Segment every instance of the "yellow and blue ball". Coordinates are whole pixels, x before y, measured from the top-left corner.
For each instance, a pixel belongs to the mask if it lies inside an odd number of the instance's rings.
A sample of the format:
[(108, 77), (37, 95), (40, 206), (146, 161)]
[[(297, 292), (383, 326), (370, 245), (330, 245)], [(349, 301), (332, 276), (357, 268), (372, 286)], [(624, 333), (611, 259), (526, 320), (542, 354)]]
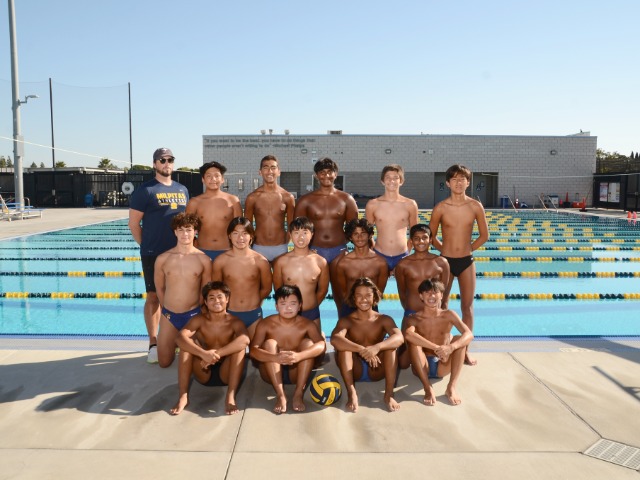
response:
[(314, 377), (309, 388), (311, 398), (315, 403), (326, 406), (330, 405), (338, 401), (341, 395), (341, 385), (335, 377), (329, 374), (321, 374)]

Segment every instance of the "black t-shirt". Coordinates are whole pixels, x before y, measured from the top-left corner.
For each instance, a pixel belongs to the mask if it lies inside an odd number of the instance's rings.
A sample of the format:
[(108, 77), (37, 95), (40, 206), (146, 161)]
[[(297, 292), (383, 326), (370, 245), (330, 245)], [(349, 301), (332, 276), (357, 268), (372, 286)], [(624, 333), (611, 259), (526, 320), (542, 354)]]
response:
[(154, 178), (138, 187), (130, 197), (130, 208), (143, 213), (142, 226), (142, 240), (140, 248), (141, 256), (156, 256), (176, 246), (177, 240), (175, 235), (170, 226), (172, 217), (177, 214), (185, 211), (189, 196), (187, 188), (178, 182), (172, 181), (171, 185), (164, 185)]

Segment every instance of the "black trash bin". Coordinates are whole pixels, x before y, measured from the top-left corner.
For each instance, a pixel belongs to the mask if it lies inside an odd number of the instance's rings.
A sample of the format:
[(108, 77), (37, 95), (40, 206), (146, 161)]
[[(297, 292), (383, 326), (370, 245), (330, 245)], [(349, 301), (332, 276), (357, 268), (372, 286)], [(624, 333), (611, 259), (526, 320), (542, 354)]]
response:
[(509, 198), (507, 195), (503, 195), (500, 200), (500, 204), (502, 209), (508, 209), (509, 207)]

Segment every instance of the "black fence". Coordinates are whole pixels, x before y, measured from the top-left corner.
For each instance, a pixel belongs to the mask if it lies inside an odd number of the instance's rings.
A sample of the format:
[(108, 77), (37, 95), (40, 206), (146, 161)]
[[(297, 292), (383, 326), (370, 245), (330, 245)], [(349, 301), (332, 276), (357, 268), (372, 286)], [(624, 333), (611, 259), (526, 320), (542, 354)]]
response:
[(640, 158), (632, 158), (622, 157), (624, 158), (608, 159), (596, 159), (596, 174), (611, 174), (634, 173), (640, 173)]
[[(129, 207), (129, 195), (123, 192), (123, 184), (130, 182), (136, 188), (141, 184), (153, 178), (154, 173), (150, 170), (135, 170), (124, 173), (87, 171), (83, 169), (67, 169), (55, 171), (51, 170), (23, 173), (23, 185), (24, 197), (28, 198), (30, 205), (40, 207), (66, 207), (103, 206)], [(191, 197), (198, 195), (203, 192), (203, 187), (200, 174), (195, 172), (175, 171), (172, 176), (174, 180), (186, 186)], [(12, 199), (14, 188), (14, 176), (12, 172), (0, 172), (0, 193), (6, 199)]]

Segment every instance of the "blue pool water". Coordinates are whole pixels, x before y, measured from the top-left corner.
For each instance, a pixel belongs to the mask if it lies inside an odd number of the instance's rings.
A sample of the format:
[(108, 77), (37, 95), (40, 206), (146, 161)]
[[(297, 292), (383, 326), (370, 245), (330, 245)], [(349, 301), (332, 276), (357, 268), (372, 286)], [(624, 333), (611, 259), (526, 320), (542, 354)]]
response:
[[(146, 335), (143, 319), (143, 298), (112, 299), (77, 298), (78, 294), (116, 293), (139, 297), (144, 291), (138, 248), (131, 238), (124, 220), (0, 242), (0, 335)], [(555, 294), (600, 293), (618, 295), (640, 293), (640, 276), (631, 276), (640, 271), (640, 229), (623, 222), (604, 222), (597, 219), (540, 213), (517, 216), (488, 213), (492, 239), (475, 255), (478, 274), (476, 294)], [(640, 334), (640, 300), (493, 300), (479, 299), (474, 302), (476, 336), (611, 336)], [(330, 333), (337, 320), (334, 303), (328, 299), (321, 306), (323, 331)], [(403, 313), (399, 300), (384, 299), (379, 310), (392, 316), (399, 325)], [(37, 296), (65, 292), (76, 294), (76, 298), (12, 298), (17, 291)], [(558, 277), (564, 272), (605, 276), (572, 278)], [(262, 307), (266, 316), (275, 312), (273, 301), (268, 299)], [(390, 279), (386, 294), (397, 293), (395, 281)], [(460, 311), (459, 301), (454, 299), (449, 302), (450, 309)], [(541, 278), (526, 278), (526, 272), (540, 272)], [(104, 276), (106, 272), (120, 272), (118, 277)], [(492, 277), (514, 273), (523, 276), (509, 277)], [(455, 282), (452, 293), (459, 293)], [(86, 272), (84, 277), (73, 272)], [(617, 272), (618, 278), (607, 277)]]

